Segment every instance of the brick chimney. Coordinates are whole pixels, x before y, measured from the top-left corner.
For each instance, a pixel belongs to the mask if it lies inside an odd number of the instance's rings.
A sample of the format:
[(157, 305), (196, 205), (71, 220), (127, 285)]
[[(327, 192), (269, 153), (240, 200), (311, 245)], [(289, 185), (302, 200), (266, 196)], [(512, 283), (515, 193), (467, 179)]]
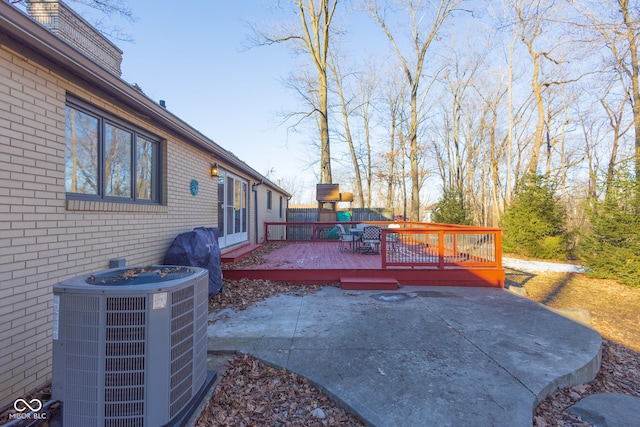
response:
[(99, 32), (79, 15), (64, 3), (58, 0), (27, 0), (27, 10), (31, 17), (46, 27), (52, 32), (78, 49), (112, 73), (120, 77), (121, 73), (122, 51)]

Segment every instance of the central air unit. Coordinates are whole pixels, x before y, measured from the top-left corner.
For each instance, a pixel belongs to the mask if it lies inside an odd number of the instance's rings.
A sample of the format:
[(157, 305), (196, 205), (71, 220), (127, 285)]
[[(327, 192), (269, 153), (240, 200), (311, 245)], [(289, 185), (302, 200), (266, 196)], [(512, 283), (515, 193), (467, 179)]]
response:
[(197, 267), (155, 266), (151, 267), (107, 270), (96, 274), (77, 277), (54, 285), (53, 363), (52, 398), (62, 402), (62, 419), (64, 427), (155, 427), (169, 424), (177, 418), (203, 386), (207, 377), (207, 357), (208, 271)]

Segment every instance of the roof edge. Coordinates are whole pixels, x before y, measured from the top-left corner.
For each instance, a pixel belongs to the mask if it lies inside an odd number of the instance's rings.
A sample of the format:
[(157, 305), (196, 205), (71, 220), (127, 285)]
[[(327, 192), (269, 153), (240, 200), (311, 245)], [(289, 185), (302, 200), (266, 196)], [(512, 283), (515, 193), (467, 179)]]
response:
[(116, 99), (138, 112), (148, 116), (159, 125), (184, 138), (218, 159), (231, 165), (257, 180), (261, 180), (265, 183), (290, 197), (290, 193), (278, 186), (227, 150), (145, 95), (88, 57), (78, 49), (52, 33), (44, 26), (13, 6), (0, 0), (0, 33), (4, 33), (52, 61), (73, 74), (110, 94)]

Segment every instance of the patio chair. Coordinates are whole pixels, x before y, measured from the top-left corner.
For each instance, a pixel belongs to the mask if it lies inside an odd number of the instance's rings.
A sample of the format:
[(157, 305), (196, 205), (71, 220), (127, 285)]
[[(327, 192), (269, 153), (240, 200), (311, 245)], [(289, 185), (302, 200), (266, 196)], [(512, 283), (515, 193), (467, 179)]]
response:
[(339, 239), (339, 251), (343, 252), (348, 249), (355, 253), (355, 247), (357, 236), (346, 232), (342, 224), (337, 224), (336, 227), (338, 229)]
[(364, 230), (362, 235), (360, 248), (362, 249), (362, 254), (378, 254), (381, 241), (381, 235), (382, 233), (380, 228), (376, 226), (365, 226)]

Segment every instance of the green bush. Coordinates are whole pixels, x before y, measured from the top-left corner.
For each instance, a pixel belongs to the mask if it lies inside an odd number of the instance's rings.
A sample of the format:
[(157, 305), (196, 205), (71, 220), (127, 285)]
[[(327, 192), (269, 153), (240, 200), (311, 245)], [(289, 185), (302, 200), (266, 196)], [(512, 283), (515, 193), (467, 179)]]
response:
[(633, 287), (640, 287), (640, 195), (637, 182), (630, 175), (621, 172), (619, 177), (614, 181), (606, 197), (602, 200), (593, 202), (587, 213), (590, 224), (590, 228), (583, 234), (579, 247), (579, 253), (588, 269), (589, 275), (599, 278), (613, 279)]
[(566, 214), (552, 186), (548, 185), (546, 179), (541, 176), (527, 176), (521, 183), (513, 201), (507, 208), (502, 218), (501, 225), (504, 229), (503, 242), (503, 250), (508, 253), (515, 253), (531, 257), (546, 259), (566, 259), (568, 252), (569, 235), (566, 230)]
[(469, 225), (473, 223), (469, 210), (465, 204), (461, 191), (453, 190), (449, 190), (444, 192), (442, 199), (439, 201), (437, 209), (432, 215), (432, 221), (438, 223)]

